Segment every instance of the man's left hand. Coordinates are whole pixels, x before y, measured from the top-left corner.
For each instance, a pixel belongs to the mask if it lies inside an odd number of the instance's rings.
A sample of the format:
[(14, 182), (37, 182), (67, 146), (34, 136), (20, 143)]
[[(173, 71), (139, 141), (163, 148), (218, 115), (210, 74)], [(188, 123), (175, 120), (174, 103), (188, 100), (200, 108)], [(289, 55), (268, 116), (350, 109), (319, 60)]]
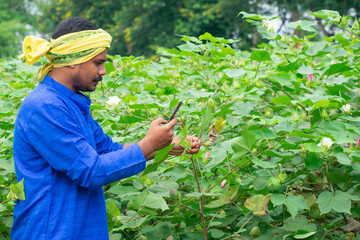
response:
[[(190, 143), (191, 149), (186, 151), (186, 153), (191, 154), (195, 154), (199, 152), (201, 145), (201, 139), (198, 138), (193, 136), (187, 136), (187, 139)], [(180, 137), (175, 137), (172, 142), (172, 143), (176, 143), (170, 152), (170, 155), (178, 156), (182, 154), (184, 150), (184, 148), (180, 146), (179, 145), (180, 141)]]

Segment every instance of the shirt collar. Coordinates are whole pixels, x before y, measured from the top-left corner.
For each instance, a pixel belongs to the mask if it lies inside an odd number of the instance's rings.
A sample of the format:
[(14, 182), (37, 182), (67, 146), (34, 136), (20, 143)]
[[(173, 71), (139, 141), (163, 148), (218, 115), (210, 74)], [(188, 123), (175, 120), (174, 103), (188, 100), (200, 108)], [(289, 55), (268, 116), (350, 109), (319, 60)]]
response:
[(91, 103), (91, 102), (90, 98), (83, 94), (84, 93), (78, 92), (74, 93), (74, 92), (60, 83), (56, 81), (52, 78), (49, 76), (47, 75), (43, 78), (45, 79), (41, 82), (52, 87), (56, 90), (62, 94), (75, 102), (80, 108), (84, 108), (88, 109)]

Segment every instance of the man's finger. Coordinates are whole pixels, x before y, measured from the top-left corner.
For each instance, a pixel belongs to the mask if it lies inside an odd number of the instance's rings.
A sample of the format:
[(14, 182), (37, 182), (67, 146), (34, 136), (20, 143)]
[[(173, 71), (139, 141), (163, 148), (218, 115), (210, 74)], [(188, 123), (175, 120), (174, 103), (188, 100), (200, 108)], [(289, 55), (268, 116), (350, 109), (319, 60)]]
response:
[(173, 128), (177, 123), (177, 119), (175, 118), (171, 120), (167, 125), (169, 128)]
[(158, 126), (158, 125), (167, 123), (167, 121), (166, 120), (162, 118), (159, 118), (157, 119), (152, 122), (153, 124)]

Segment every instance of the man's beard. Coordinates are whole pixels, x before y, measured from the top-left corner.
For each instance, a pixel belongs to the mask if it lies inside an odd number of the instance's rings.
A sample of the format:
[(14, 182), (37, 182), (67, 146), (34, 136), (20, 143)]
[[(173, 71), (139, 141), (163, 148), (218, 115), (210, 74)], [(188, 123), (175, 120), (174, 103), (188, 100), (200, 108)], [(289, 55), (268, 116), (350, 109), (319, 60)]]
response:
[[(76, 91), (88, 92), (92, 92), (96, 90), (96, 86), (94, 89), (89, 87), (85, 85), (85, 86), (80, 83), (80, 77), (81, 76), (77, 75), (73, 78), (73, 86)], [(101, 80), (102, 82), (102, 76), (100, 76), (92, 80), (92, 83), (99, 83)], [(90, 81), (88, 84), (89, 86), (91, 83)]]

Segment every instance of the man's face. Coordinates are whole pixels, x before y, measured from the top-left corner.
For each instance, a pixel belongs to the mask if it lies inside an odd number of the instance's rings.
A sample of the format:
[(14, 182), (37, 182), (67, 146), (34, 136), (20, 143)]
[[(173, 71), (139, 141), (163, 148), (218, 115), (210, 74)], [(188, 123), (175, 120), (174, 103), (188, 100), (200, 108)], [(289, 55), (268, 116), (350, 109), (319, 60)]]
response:
[(77, 74), (73, 76), (72, 80), (72, 84), (75, 91), (77, 91), (90, 92), (95, 91), (97, 84), (102, 80), (102, 76), (106, 74), (104, 63), (107, 59), (107, 50), (104, 51), (88, 61), (84, 63), (78, 65), (78, 70)]

